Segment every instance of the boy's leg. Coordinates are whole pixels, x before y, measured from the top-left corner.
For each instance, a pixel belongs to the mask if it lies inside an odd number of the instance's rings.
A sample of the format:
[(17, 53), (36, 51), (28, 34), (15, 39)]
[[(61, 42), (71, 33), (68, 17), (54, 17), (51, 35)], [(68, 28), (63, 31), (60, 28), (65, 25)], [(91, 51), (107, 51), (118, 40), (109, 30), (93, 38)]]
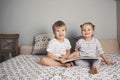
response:
[(42, 65), (51, 66), (59, 66), (70, 67), (71, 65), (71, 63), (69, 63), (63, 64), (48, 57), (45, 57), (41, 58), (40, 62)]
[(89, 73), (94, 74), (98, 73), (98, 68), (100, 67), (101, 61), (100, 59), (96, 59), (92, 61), (94, 62), (93, 63), (89, 72)]

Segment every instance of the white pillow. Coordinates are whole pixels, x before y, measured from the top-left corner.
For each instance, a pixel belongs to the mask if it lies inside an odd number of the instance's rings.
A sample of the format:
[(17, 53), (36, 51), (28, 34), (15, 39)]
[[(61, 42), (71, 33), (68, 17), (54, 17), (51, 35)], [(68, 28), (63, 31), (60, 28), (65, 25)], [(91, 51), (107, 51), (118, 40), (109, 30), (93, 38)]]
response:
[(54, 34), (52, 33), (48, 33), (50, 34), (40, 34), (35, 36), (35, 43), (33, 47), (33, 51), (32, 54), (45, 54), (46, 52), (46, 48), (49, 41), (53, 38), (54, 38)]

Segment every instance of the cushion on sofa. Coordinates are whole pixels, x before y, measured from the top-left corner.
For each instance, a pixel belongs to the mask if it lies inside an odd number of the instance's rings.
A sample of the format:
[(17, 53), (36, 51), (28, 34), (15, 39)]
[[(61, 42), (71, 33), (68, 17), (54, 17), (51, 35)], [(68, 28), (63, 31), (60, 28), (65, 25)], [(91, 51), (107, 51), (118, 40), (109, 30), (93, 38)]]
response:
[(54, 34), (52, 33), (48, 33), (50, 34), (42, 34), (36, 35), (34, 41), (35, 39), (35, 42), (33, 48), (32, 54), (46, 54), (46, 48), (49, 41), (50, 40), (54, 37)]
[(78, 40), (82, 38), (81, 34), (80, 36), (76, 36), (72, 38), (69, 38), (70, 43), (72, 47), (71, 48), (71, 52), (74, 52), (76, 43)]

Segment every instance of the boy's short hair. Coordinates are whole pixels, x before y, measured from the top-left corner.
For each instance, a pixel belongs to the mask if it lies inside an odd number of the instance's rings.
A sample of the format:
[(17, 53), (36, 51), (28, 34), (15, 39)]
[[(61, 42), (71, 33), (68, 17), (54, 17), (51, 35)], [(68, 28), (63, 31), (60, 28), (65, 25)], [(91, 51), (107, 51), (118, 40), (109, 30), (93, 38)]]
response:
[(94, 31), (95, 27), (96, 26), (91, 23), (91, 22), (87, 22), (85, 23), (81, 25), (80, 24), (81, 30), (83, 26), (86, 25), (91, 25)]
[(52, 27), (52, 30), (55, 31), (55, 27), (57, 27), (66, 26), (66, 25), (63, 21), (59, 20), (55, 22)]

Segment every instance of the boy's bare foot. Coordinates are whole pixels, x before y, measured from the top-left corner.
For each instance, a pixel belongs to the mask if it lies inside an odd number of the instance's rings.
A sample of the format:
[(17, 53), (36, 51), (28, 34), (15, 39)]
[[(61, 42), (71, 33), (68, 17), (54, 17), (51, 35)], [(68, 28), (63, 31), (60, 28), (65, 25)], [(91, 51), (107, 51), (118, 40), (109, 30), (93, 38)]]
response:
[(65, 67), (70, 67), (74, 66), (73, 62), (69, 62), (71, 63), (67, 63), (66, 62)]
[(69, 62), (71, 63), (71, 67), (75, 65), (74, 64), (73, 62)]
[(67, 63), (66, 62), (65, 67), (71, 67), (71, 63)]
[(98, 69), (96, 67), (92, 67), (89, 72), (89, 73), (93, 74), (97, 74), (98, 73)]

